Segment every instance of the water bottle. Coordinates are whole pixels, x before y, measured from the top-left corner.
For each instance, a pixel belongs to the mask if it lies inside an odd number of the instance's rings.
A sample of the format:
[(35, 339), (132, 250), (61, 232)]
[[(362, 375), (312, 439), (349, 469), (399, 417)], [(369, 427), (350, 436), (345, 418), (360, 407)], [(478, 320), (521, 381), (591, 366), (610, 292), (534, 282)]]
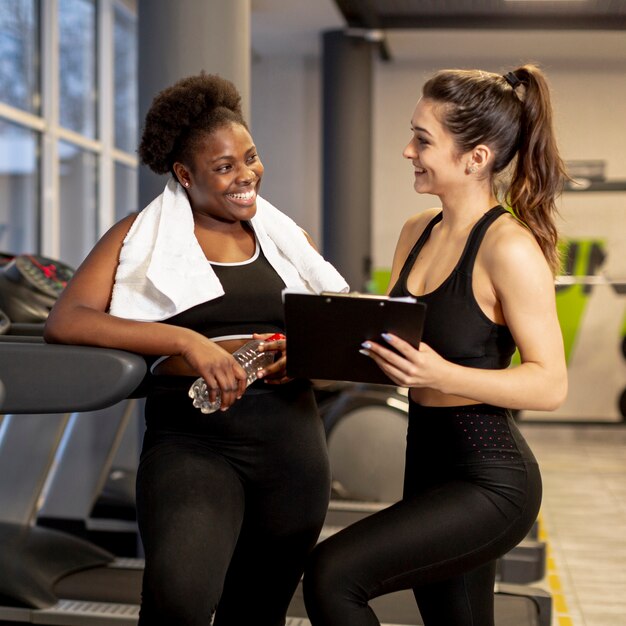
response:
[[(280, 333), (276, 333), (263, 340), (251, 340), (232, 353), (232, 355), (245, 371), (247, 375), (246, 386), (250, 385), (258, 378), (257, 374), (259, 370), (273, 363), (275, 358), (275, 351), (259, 352), (257, 349), (261, 343), (278, 340), (285, 339), (285, 335)], [(209, 399), (209, 389), (204, 379), (199, 376), (191, 386), (188, 393), (189, 397), (193, 399), (193, 406), (199, 409), (202, 413), (207, 414), (213, 413), (219, 409), (221, 405), (221, 396), (218, 389), (216, 400), (212, 403)]]

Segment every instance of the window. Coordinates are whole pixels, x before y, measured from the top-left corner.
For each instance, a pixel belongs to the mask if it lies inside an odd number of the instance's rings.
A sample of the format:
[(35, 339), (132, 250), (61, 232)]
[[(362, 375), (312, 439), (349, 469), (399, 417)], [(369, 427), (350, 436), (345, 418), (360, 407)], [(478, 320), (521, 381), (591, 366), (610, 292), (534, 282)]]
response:
[(62, 209), (60, 216), (60, 247), (63, 252), (63, 261), (73, 267), (78, 266), (91, 248), (97, 236), (96, 217), (96, 205), (97, 158), (94, 153), (65, 142), (59, 142), (58, 150), (60, 166), (59, 170), (60, 178), (60, 205)]
[(136, 154), (137, 132), (137, 63), (136, 0), (0, 0), (0, 252), (12, 253), (35, 252), (77, 266), (105, 230), (119, 217), (137, 208)]
[(94, 0), (59, 0), (58, 24), (59, 28), (59, 65), (58, 69), (59, 81), (60, 125), (90, 138), (96, 138), (96, 43), (96, 22), (95, 17), (96, 9)]
[(115, 168), (115, 221), (118, 221), (131, 213), (137, 211), (138, 185), (136, 172), (135, 168), (132, 168), (121, 163), (116, 163)]
[(29, 113), (38, 114), (40, 105), (39, 90), (39, 78), (36, 71), (39, 54), (38, 44), (39, 40), (38, 20), (36, 0), (3, 0), (0, 4), (0, 101)]
[(14, 251), (37, 250), (39, 234), (38, 205), (39, 133), (12, 123), (0, 120), (0, 199), (0, 251), (9, 254)]
[(123, 5), (116, 5), (114, 16), (114, 52), (115, 116), (115, 147), (121, 150), (134, 153), (137, 146), (137, 115), (138, 105), (136, 69), (137, 65), (137, 48), (136, 17)]

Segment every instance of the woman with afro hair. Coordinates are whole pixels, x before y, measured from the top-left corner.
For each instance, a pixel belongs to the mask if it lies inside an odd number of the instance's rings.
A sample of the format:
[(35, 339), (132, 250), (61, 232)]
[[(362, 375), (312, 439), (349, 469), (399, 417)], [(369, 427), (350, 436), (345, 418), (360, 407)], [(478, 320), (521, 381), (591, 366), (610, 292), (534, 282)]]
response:
[[(170, 175), (164, 192), (139, 213), (125, 217), (104, 235), (77, 271), (49, 316), (45, 331), (46, 341), (117, 348), (148, 355), (152, 373), (145, 409), (146, 429), (137, 477), (137, 517), (146, 557), (139, 625), (206, 626), (212, 621), (215, 626), (280, 626), (324, 520), (330, 492), (330, 476), (324, 435), (309, 381), (288, 379), (286, 375), (285, 340), (269, 337), (284, 330), (281, 292), (285, 287), (305, 289), (312, 292), (348, 290), (345, 281), (315, 250), (307, 236), (296, 224), (258, 195), (264, 169), (241, 111), (239, 94), (233, 84), (219, 76), (203, 74), (182, 79), (156, 96), (147, 115), (138, 154), (155, 173)], [(260, 379), (246, 389), (246, 375), (231, 353), (252, 338), (265, 340), (263, 349), (275, 352), (275, 361), (259, 372)], [(210, 391), (210, 401), (221, 398), (221, 410), (207, 415), (195, 408), (187, 393), (195, 378), (202, 377)]]

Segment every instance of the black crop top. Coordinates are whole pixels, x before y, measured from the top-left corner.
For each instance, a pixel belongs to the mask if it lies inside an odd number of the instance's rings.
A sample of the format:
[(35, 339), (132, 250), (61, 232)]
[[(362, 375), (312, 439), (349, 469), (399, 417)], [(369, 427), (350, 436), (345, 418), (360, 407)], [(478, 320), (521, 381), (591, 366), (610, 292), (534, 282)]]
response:
[[(507, 212), (499, 205), (487, 212), (473, 227), (457, 264), (449, 277), (436, 290), (415, 298), (427, 304), (423, 341), (447, 360), (461, 365), (483, 369), (503, 369), (507, 367), (515, 350), (515, 343), (507, 326), (494, 323), (482, 311), (475, 299), (472, 287), (472, 272), (477, 252), (487, 229), (496, 219)], [(441, 212), (430, 221), (407, 257), (396, 284), (391, 289), (389, 296), (412, 296), (407, 287), (408, 276), (420, 251), (430, 235), (433, 228), (442, 218)]]
[(223, 287), (225, 294), (181, 312), (164, 321), (167, 323), (192, 329), (210, 338), (237, 336), (248, 336), (254, 333), (267, 333), (284, 332), (284, 317), (281, 291), (286, 285), (266, 258), (257, 242), (256, 254), (249, 260), (242, 263), (223, 264), (212, 263), (213, 268)]

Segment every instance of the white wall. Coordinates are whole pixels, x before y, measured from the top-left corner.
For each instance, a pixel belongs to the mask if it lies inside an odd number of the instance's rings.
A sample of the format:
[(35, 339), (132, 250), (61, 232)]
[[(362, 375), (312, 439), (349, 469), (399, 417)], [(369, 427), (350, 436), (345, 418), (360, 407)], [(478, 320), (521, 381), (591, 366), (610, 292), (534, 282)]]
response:
[[(607, 161), (607, 176), (611, 179), (626, 179), (626, 38), (623, 32), (564, 32), (425, 31), (388, 33), (393, 60), (388, 63), (378, 61), (375, 66), (374, 87), (372, 196), (373, 200), (373, 267), (384, 268), (390, 266), (397, 237), (403, 223), (412, 213), (437, 205), (438, 199), (432, 196), (419, 197), (413, 192), (411, 166), (402, 157), (402, 151), (410, 136), (410, 119), (423, 82), (436, 70), (447, 67), (474, 67), (504, 73), (525, 62), (538, 62), (547, 73), (552, 89), (556, 125), (562, 156), (566, 159), (602, 159)], [(266, 169), (262, 190), (263, 195), (297, 221), (321, 245), (321, 63), (319, 57), (295, 54), (291, 56), (265, 56), (252, 62), (252, 131)]]
[(418, 34), (403, 33), (391, 37), (390, 43), (394, 61), (390, 63), (378, 62), (375, 78), (373, 133), (373, 266), (379, 268), (390, 267), (397, 237), (404, 221), (415, 212), (439, 205), (435, 196), (417, 196), (413, 190), (411, 164), (402, 158), (402, 151), (410, 137), (410, 119), (424, 81), (437, 69), (454, 67), (477, 68), (504, 73), (525, 62), (537, 62), (546, 71), (552, 90), (556, 126), (561, 153), (564, 159), (602, 159), (607, 161), (607, 178), (626, 180), (626, 38), (623, 32), (492, 32), (428, 31)]

